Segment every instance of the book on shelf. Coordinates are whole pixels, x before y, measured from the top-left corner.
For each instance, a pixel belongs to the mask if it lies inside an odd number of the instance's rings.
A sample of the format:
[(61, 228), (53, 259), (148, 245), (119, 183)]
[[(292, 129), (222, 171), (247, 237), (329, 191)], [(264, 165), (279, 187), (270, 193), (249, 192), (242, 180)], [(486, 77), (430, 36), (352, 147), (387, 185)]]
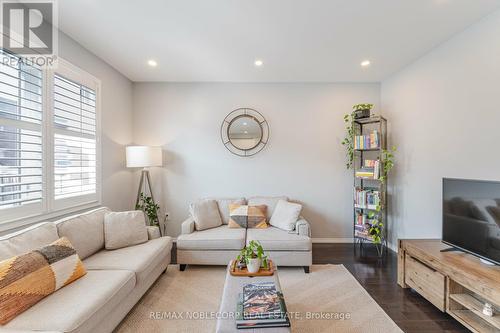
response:
[(363, 189), (356, 186), (354, 193), (354, 204), (355, 208), (376, 210), (381, 204), (380, 197), (380, 191), (371, 189)]
[(355, 172), (355, 177), (359, 178), (368, 179), (379, 179), (380, 175), (380, 161), (378, 160), (365, 160), (363, 165), (360, 169)]
[(357, 211), (356, 214), (355, 222), (354, 227), (354, 233), (355, 237), (359, 237), (371, 240), (374, 238), (370, 235), (369, 229), (370, 231), (371, 226), (375, 221), (374, 219), (370, 219), (365, 213)]
[(360, 150), (367, 149), (378, 149), (380, 146), (380, 137), (379, 132), (375, 130), (370, 133), (371, 134), (363, 135), (358, 135), (354, 137), (354, 149)]

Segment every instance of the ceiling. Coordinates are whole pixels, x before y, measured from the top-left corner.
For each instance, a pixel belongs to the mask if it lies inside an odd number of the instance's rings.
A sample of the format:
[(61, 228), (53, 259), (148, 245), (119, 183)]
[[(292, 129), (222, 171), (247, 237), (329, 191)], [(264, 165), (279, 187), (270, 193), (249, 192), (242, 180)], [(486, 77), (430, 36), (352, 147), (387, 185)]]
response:
[[(218, 82), (378, 82), (417, 59), (433, 48), (500, 7), (500, 0), (226, 0), (144, 0), (140, 1), (108, 0), (65, 0), (59, 2), (59, 28), (133, 81)], [(359, 65), (364, 60), (371, 60), (371, 65), (365, 68)], [(159, 64), (153, 68), (146, 63), (152, 58)], [(254, 63), (258, 58), (264, 64), (257, 68)]]

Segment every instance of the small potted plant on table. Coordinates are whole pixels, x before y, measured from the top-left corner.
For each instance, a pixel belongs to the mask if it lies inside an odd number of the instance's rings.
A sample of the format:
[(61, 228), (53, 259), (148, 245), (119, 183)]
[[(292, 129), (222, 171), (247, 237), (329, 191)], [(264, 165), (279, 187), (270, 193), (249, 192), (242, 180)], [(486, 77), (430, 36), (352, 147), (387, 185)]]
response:
[(262, 245), (257, 241), (250, 241), (246, 247), (242, 249), (236, 260), (237, 260), (237, 264), (240, 269), (245, 266), (246, 266), (249, 273), (257, 273), (261, 266), (267, 270), (268, 264), (267, 256), (264, 255), (264, 251)]

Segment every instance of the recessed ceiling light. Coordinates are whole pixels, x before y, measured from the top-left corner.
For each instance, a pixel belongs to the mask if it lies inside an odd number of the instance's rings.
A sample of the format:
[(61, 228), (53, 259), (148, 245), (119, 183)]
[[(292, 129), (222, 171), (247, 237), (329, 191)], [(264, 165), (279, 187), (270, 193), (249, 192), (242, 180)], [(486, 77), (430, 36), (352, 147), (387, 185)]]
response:
[(151, 59), (147, 61), (147, 64), (152, 67), (156, 67), (157, 66), (157, 62), (155, 60)]
[(361, 66), (364, 67), (366, 67), (370, 65), (372, 63), (368, 60), (365, 60), (361, 62)]
[(254, 63), (256, 67), (259, 67), (263, 65), (263, 61), (259, 59), (257, 61), (256, 59)]
[(247, 122), (243, 122), (243, 125), (246, 126), (247, 126)]
[(248, 131), (244, 131), (244, 134), (248, 134)]

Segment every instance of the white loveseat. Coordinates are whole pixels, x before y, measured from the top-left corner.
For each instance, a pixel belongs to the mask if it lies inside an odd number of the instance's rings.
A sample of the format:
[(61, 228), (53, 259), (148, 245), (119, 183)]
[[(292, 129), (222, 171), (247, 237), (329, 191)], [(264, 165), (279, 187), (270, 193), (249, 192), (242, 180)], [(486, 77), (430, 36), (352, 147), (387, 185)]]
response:
[(303, 266), (306, 273), (310, 272), (309, 268), (312, 263), (312, 249), (310, 224), (302, 217), (296, 222), (294, 231), (285, 231), (272, 226), (266, 229), (260, 229), (228, 228), (229, 214), (229, 204), (234, 203), (253, 205), (267, 205), (267, 217), (269, 221), (279, 200), (289, 200), (285, 197), (252, 197), (247, 200), (243, 198), (216, 198), (223, 224), (218, 227), (200, 231), (196, 231), (194, 218), (191, 216), (182, 223), (182, 233), (177, 239), (177, 262), (183, 271), (187, 265), (227, 265), (231, 259), (236, 258), (242, 248), (252, 240), (259, 241), (270, 258), (279, 266)]
[(55, 222), (42, 223), (8, 235), (0, 237), (0, 261), (49, 244), (64, 236), (68, 238), (82, 260), (87, 271), (86, 275), (45, 298), (0, 328), (0, 332), (90, 332), (94, 333), (111, 332), (120, 322), (167, 267), (170, 262), (172, 242), (171, 237), (161, 237), (157, 227), (147, 227), (149, 239), (146, 243), (110, 251), (104, 249), (104, 215), (110, 209), (100, 208)]

